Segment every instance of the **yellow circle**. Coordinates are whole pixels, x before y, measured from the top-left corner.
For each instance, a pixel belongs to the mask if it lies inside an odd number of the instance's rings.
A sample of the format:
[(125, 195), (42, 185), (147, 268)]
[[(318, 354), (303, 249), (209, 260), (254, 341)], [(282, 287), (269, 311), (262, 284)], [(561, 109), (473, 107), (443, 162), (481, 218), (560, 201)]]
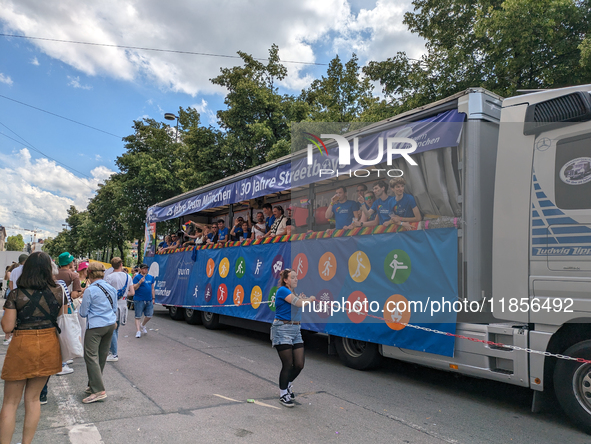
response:
[(223, 258), (220, 263), (218, 269), (220, 277), (223, 278), (227, 277), (228, 274), (230, 269), (230, 266), (228, 258)]
[(335, 276), (337, 267), (337, 262), (336, 258), (334, 254), (330, 252), (325, 252), (321, 257), (318, 264), (318, 271), (321, 278), (325, 281), (329, 281)]
[(399, 294), (394, 294), (384, 304), (383, 313), (386, 323), (391, 330), (403, 330), (406, 326), (410, 321), (411, 315), (409, 302), (405, 297)]
[(351, 255), (348, 261), (348, 265), (349, 273), (351, 277), (354, 281), (359, 283), (364, 281), (368, 276), (371, 270), (371, 266), (370, 261), (368, 257), (364, 252), (359, 250)]
[(254, 309), (258, 309), (262, 301), (262, 291), (260, 287), (256, 286), (252, 288), (250, 300), (251, 298), (251, 304)]

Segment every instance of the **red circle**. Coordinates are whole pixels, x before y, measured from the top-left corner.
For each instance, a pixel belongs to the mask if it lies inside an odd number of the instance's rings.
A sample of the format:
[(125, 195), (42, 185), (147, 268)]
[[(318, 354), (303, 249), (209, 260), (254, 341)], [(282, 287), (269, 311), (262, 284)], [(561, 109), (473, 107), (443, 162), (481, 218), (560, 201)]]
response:
[(308, 269), (308, 262), (307, 257), (304, 253), (300, 253), (295, 256), (292, 267), (292, 270), (296, 272), (298, 280), (302, 279), (306, 276)]
[[(361, 323), (366, 319), (368, 303), (367, 302), (368, 300), (364, 293), (360, 291), (354, 291), (348, 298), (347, 300), (350, 304), (350, 312), (349, 310), (348, 303), (345, 309), (350, 320), (355, 323)], [(354, 305), (355, 301), (359, 301), (362, 305), (360, 310), (359, 304)]]
[(227, 299), (228, 294), (228, 290), (226, 285), (225, 284), (221, 284), (218, 288), (217, 293), (217, 302), (220, 304), (224, 304)]

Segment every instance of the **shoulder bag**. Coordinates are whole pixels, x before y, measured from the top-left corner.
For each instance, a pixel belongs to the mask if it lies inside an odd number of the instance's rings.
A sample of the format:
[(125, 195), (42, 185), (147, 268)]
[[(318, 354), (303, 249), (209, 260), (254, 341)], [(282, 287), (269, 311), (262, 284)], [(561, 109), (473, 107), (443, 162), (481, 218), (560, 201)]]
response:
[(62, 331), (59, 335), (59, 340), (61, 349), (62, 359), (63, 362), (74, 358), (83, 357), (84, 353), (82, 344), (81, 333), (81, 329), (77, 314), (72, 304), (68, 305), (66, 296), (62, 286), (62, 293), (64, 304), (67, 308), (67, 310), (63, 310), (61, 315), (57, 319), (58, 328)]

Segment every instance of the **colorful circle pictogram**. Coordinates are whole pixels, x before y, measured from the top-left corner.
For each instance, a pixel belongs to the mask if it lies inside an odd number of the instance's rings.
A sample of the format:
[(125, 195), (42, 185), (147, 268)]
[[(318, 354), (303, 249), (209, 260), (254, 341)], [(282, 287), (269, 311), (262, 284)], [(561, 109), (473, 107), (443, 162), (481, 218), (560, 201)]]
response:
[(322, 289), (316, 296), (316, 301), (314, 301), (314, 310), (320, 318), (325, 319), (331, 315), (332, 311), (332, 307), (331, 302), (335, 300), (330, 290), (326, 289)]
[(351, 255), (348, 261), (348, 267), (349, 273), (351, 277), (355, 282), (359, 283), (364, 281), (368, 276), (371, 270), (371, 264), (369, 259), (365, 252), (359, 250)]
[(243, 257), (239, 257), (236, 261), (235, 266), (235, 273), (236, 277), (241, 278), (244, 276), (246, 269), (246, 265), (245, 260)]
[(205, 302), (209, 303), (211, 301), (213, 292), (212, 285), (213, 284), (209, 283), (206, 285), (205, 294)]
[(255, 260), (251, 262), (250, 261), (251, 270), (250, 274), (255, 278), (258, 278), (262, 276), (264, 271), (263, 266), (265, 262), (265, 260), (263, 256), (257, 256)]
[(223, 304), (226, 302), (228, 294), (228, 290), (226, 285), (224, 284), (220, 284), (217, 291), (217, 300), (219, 304)]
[(406, 327), (400, 323), (408, 324), (411, 317), (410, 306), (407, 299), (403, 296), (399, 294), (395, 294), (386, 300), (383, 310), (383, 316), (389, 328), (393, 330), (401, 330)]
[(219, 274), (221, 278), (226, 278), (228, 275), (230, 268), (230, 266), (228, 258), (223, 258), (220, 262), (218, 269), (219, 270)]
[(348, 305), (345, 309), (348, 317), (352, 322), (356, 323), (360, 323), (364, 321), (367, 317), (368, 299), (364, 293), (360, 291), (353, 291), (346, 301), (350, 303), (350, 311)]
[(330, 252), (325, 252), (321, 257), (318, 264), (318, 271), (321, 278), (325, 281), (329, 281), (335, 276), (337, 268), (337, 262), (336, 258), (334, 254)]
[(251, 304), (254, 309), (258, 309), (262, 301), (262, 291), (260, 287), (256, 286), (252, 289), (250, 298)]
[(280, 273), (284, 268), (285, 261), (284, 260), (283, 256), (280, 255), (276, 255), (273, 260), (272, 263), (272, 275), (274, 279), (279, 279)]
[(235, 305), (241, 305), (244, 299), (244, 290), (242, 286), (238, 285), (235, 289), (233, 295), (233, 301)]
[(386, 257), (384, 264), (384, 270), (387, 278), (394, 284), (402, 284), (407, 280), (411, 273), (411, 262), (410, 258), (406, 252), (402, 250), (397, 249), (391, 251)]
[(308, 261), (307, 257), (304, 253), (300, 253), (295, 256), (293, 263), (292, 268), (296, 273), (298, 280), (302, 279), (306, 276), (308, 269)]
[(269, 303), (268, 305), (271, 310), (271, 311), (275, 312), (276, 310), (276, 305), (275, 303), (276, 299), (276, 295), (278, 288), (278, 287), (273, 286), (275, 287), (272, 287), (269, 293), (268, 298)]
[(206, 270), (206, 274), (208, 278), (211, 278), (213, 276), (215, 269), (215, 261), (211, 258), (209, 258), (207, 262)]

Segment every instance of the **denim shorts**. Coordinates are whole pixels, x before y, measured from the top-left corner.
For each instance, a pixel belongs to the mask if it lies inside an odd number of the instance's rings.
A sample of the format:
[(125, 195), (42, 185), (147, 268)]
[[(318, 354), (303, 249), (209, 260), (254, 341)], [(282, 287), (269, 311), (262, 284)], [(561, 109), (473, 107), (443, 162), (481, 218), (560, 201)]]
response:
[(293, 345), (304, 342), (301, 335), (301, 329), (299, 324), (285, 324), (281, 321), (275, 320), (271, 327), (271, 334), (272, 346), (281, 345)]
[(135, 317), (136, 319), (140, 319), (142, 317), (142, 313), (146, 317), (152, 317), (154, 310), (154, 306), (152, 301), (135, 301), (134, 299)]

